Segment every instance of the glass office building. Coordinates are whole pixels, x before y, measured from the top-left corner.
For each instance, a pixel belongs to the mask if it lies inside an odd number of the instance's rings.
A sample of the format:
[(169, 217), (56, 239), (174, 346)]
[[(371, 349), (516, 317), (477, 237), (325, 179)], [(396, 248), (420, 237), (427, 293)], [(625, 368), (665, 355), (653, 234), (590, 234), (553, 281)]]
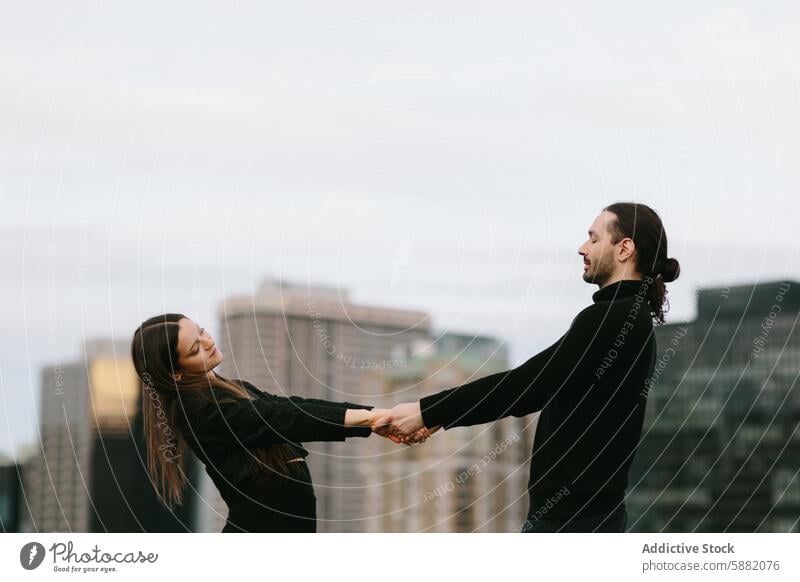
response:
[(800, 370), (800, 282), (778, 281), (699, 290), (697, 297), (697, 315), (693, 321), (667, 324), (656, 328), (658, 352), (655, 370), (647, 387), (647, 412), (641, 443), (631, 469), (628, 490), (629, 532), (796, 532), (800, 530), (800, 388), (797, 381)]

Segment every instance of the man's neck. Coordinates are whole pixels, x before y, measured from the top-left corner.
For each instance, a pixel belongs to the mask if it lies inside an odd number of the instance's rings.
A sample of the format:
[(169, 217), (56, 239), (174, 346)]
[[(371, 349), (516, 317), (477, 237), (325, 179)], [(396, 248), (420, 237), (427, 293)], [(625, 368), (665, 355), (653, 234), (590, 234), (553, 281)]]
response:
[(607, 281), (600, 285), (599, 286), (600, 289), (619, 282), (623, 280), (637, 280), (641, 281), (644, 277), (638, 273), (634, 273), (632, 274), (622, 274), (610, 277)]

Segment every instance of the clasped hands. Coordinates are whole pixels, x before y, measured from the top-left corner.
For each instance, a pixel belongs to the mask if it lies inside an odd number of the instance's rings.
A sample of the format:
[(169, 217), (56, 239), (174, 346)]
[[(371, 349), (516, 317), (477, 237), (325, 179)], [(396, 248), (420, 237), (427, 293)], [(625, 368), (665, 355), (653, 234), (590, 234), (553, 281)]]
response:
[(440, 426), (429, 428), (424, 425), (419, 402), (399, 404), (390, 409), (382, 409), (374, 412), (371, 425), (374, 432), (395, 442), (410, 445), (423, 442), (442, 427)]

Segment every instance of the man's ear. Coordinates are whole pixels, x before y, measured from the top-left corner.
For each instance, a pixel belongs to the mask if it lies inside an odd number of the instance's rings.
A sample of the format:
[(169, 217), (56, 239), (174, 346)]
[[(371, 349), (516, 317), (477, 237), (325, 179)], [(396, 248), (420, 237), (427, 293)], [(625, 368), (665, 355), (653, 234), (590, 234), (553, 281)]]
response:
[(176, 381), (180, 381), (182, 374), (180, 373), (176, 374), (175, 373), (174, 377)]
[(632, 258), (636, 250), (634, 241), (630, 238), (626, 238), (621, 241), (619, 253), (619, 259), (623, 261), (627, 260)]

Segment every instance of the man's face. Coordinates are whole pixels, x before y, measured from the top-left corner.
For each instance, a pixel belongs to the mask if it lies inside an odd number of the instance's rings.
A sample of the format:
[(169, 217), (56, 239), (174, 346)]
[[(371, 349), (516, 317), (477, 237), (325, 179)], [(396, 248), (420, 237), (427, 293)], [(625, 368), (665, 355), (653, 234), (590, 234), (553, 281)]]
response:
[(594, 221), (588, 231), (589, 239), (577, 250), (584, 260), (583, 280), (587, 282), (596, 284), (602, 287), (614, 274), (617, 264), (615, 258), (616, 245), (612, 244), (612, 235), (609, 231), (608, 225), (616, 218), (614, 214), (604, 210)]

